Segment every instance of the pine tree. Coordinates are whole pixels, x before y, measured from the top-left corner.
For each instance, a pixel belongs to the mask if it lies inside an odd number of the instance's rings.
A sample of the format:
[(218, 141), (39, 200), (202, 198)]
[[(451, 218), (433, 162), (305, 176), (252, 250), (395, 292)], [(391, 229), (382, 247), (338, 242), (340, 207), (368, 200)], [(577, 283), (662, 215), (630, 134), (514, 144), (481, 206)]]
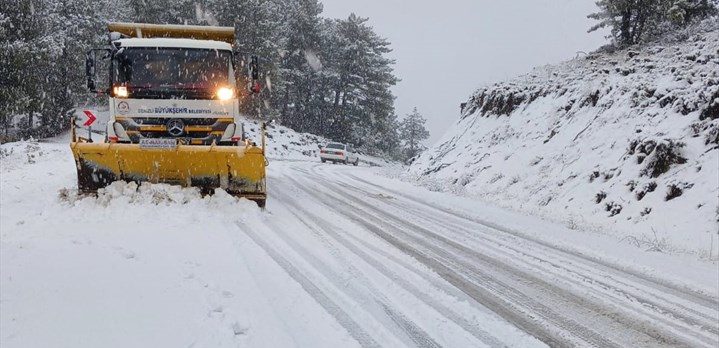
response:
[(287, 125), (299, 131), (308, 132), (317, 128), (318, 112), (315, 101), (315, 95), (318, 85), (318, 72), (322, 67), (321, 59), (319, 53), (321, 34), (321, 19), (322, 5), (316, 0), (291, 0), (284, 3), (282, 10), (284, 23), (283, 33), (286, 39), (278, 71), (278, 80), (275, 84), (275, 101), (280, 110), (282, 121)]
[(379, 124), (378, 126), (368, 139), (373, 146), (365, 148), (369, 153), (375, 155), (385, 155), (394, 160), (404, 160), (404, 153), (400, 136), (400, 123), (394, 113), (393, 113), (387, 117), (385, 121)]
[[(278, 81), (277, 72), (280, 59), (280, 53), (285, 41), (281, 34), (283, 24), (277, 14), (280, 10), (280, 6), (276, 0), (249, 0), (238, 2), (234, 0), (215, 0), (208, 5), (219, 25), (235, 27), (236, 33), (235, 49), (240, 53), (238, 70), (241, 92), (245, 98), (242, 111), (255, 117), (268, 119), (277, 116), (276, 108), (272, 107), (271, 100), (274, 87), (274, 81)], [(261, 75), (260, 78), (265, 87), (259, 96), (247, 93), (247, 82), (245, 78), (248, 74), (248, 60), (251, 55), (255, 55), (259, 57)]]
[(378, 36), (367, 23), (368, 19), (351, 14), (346, 20), (326, 21), (323, 55), (325, 59), (325, 98), (328, 102), (325, 106), (327, 136), (353, 143), (370, 150), (383, 142), (376, 135), (392, 128), (394, 117), (394, 97), (390, 89), (398, 80), (393, 74), (392, 66), (395, 62), (384, 55), (391, 52), (387, 40)]
[(14, 63), (11, 59), (10, 48), (11, 43), (9, 39), (8, 34), (10, 27), (10, 19), (9, 14), (4, 12), (4, 7), (0, 12), (0, 59), (3, 63), (0, 67), (0, 131), (3, 131), (0, 135), (0, 143), (4, 142), (3, 139), (7, 138), (13, 120), (12, 118), (14, 114), (13, 110), (16, 108), (13, 87), (17, 81), (13, 81), (13, 77), (15, 77), (12, 73)]
[(205, 8), (205, 1), (195, 0), (129, 0), (129, 6), (133, 11), (133, 17), (135, 22), (159, 24), (186, 24), (190, 25), (197, 24), (207, 24), (203, 18), (198, 18), (198, 7)]
[(58, 52), (52, 35), (49, 35), (47, 21), (54, 2), (28, 1), (14, 4), (2, 3), (2, 11), (10, 20), (5, 23), (7, 27), (3, 31), (8, 34), (2, 38), (4, 48), (3, 53), (6, 70), (2, 73), (8, 84), (0, 98), (8, 100), (3, 102), (6, 113), (4, 123), (11, 123), (16, 122), (15, 118), (19, 116), (21, 120), (17, 134), (24, 137), (42, 135), (48, 116), (43, 117), (43, 111), (66, 111), (65, 105), (56, 105), (57, 99), (48, 97), (48, 91), (52, 91), (51, 80), (57, 77), (57, 71), (52, 70), (55, 64), (53, 58)]
[(40, 60), (40, 53), (36, 48), (38, 42), (42, 35), (42, 23), (36, 14), (34, 2), (26, 1), (18, 3), (13, 0), (0, 0), (1, 35), (0, 40), (0, 89), (0, 116), (4, 132), (4, 136), (8, 136), (17, 115), (26, 115), (24, 129), (32, 129), (34, 125), (34, 116), (39, 108), (39, 99), (34, 99), (41, 96), (38, 91), (41, 84), (40, 76), (34, 68), (35, 63)]
[(613, 42), (620, 46), (632, 45), (649, 40), (677, 27), (685, 26), (696, 20), (702, 19), (716, 12), (716, 4), (706, 0), (600, 0), (596, 1), (599, 11), (587, 16), (600, 22), (590, 28), (590, 32), (603, 28), (609, 28)]
[(594, 19), (600, 22), (590, 29), (590, 32), (602, 28), (609, 27), (614, 41), (620, 45), (632, 45), (639, 42), (641, 38), (647, 22), (655, 12), (655, 8), (660, 0), (600, 0), (595, 3), (599, 7), (600, 11), (589, 15), (589, 18)]
[(400, 137), (404, 146), (405, 159), (412, 159), (425, 149), (425, 146), (421, 143), (425, 140), (429, 138), (429, 133), (425, 128), (426, 121), (415, 107), (412, 112), (403, 119), (400, 124)]
[(93, 0), (56, 0), (52, 2), (47, 2), (44, 10), (45, 22), (45, 37), (44, 42), (49, 53), (49, 59), (45, 62), (40, 63), (48, 73), (43, 84), (44, 103), (41, 112), (41, 126), (38, 132), (43, 136), (54, 135), (67, 128), (69, 120), (76, 105), (87, 93), (85, 87), (83, 63), (85, 52), (94, 46), (103, 25), (97, 18)]
[(703, 0), (673, 0), (665, 11), (668, 17), (674, 24), (685, 25), (690, 23), (696, 19), (701, 19), (713, 14), (716, 14), (719, 1)]

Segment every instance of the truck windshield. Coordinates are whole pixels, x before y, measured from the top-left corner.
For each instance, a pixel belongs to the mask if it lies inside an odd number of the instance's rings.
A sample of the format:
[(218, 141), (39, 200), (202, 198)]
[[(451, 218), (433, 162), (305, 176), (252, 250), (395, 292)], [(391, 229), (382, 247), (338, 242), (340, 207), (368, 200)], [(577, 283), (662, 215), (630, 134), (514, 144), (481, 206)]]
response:
[(212, 99), (218, 87), (233, 87), (235, 83), (233, 70), (231, 62), (231, 52), (222, 50), (175, 48), (149, 48), (125, 47), (115, 55), (113, 74), (113, 83), (117, 85), (122, 84), (128, 87), (130, 94), (130, 98), (156, 98), (160, 99), (173, 98), (198, 99)]

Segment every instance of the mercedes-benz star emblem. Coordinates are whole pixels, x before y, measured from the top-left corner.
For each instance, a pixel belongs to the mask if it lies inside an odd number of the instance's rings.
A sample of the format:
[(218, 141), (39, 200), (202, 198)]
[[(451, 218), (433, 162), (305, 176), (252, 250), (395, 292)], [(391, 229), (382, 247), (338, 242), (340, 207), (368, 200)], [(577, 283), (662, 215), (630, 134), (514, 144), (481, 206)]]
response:
[(179, 119), (171, 119), (167, 124), (167, 130), (169, 134), (176, 137), (181, 136), (184, 132), (184, 123)]

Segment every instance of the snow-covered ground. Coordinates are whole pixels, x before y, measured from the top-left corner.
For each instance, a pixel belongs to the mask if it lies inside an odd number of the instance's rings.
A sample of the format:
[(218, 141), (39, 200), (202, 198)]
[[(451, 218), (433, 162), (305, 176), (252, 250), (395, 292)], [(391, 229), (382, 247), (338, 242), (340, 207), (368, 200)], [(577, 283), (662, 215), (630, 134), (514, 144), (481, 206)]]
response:
[(450, 347), (576, 345), (660, 346), (665, 345), (716, 346), (719, 341), (719, 277), (716, 264), (691, 257), (648, 251), (606, 235), (581, 232), (494, 207), (471, 199), (434, 192), (376, 174), (377, 168), (321, 164), (316, 161), (272, 161), (268, 171), (269, 201), (265, 212), (252, 203), (222, 194), (202, 198), (195, 190), (159, 185), (114, 184), (96, 197), (75, 196), (75, 170), (68, 144), (60, 139), (50, 142), (22, 142), (0, 145), (0, 347), (126, 347), (130, 346), (207, 347), (257, 347), (446, 346)]
[(678, 34), (674, 42), (658, 43), (610, 53), (593, 53), (556, 66), (541, 67), (526, 75), (479, 89), (463, 106), (462, 116), (440, 141), (416, 160), (405, 177), (423, 183), (431, 189), (465, 194), (506, 207), (562, 222), (571, 228), (592, 229), (617, 236), (646, 249), (685, 252), (716, 260), (719, 255), (719, 24), (714, 20), (684, 36)]

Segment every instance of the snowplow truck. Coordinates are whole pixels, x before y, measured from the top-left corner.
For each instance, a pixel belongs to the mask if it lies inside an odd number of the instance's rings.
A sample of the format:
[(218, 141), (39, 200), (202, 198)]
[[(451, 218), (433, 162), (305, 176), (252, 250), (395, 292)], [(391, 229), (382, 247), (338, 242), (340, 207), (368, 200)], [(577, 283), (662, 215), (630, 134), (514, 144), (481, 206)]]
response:
[[(87, 85), (91, 92), (109, 95), (109, 112), (104, 141), (80, 136), (73, 119), (71, 147), (77, 167), (78, 190), (90, 194), (116, 181), (166, 183), (200, 188), (204, 192), (211, 193), (220, 188), (233, 195), (253, 200), (262, 208), (266, 203), (265, 158), (265, 123), (261, 127), (261, 147), (246, 137), (240, 112), (240, 103), (259, 91), (257, 57), (241, 57), (233, 51), (235, 33), (233, 27), (219, 27), (125, 23), (109, 23), (109, 47), (90, 50), (86, 56)], [(100, 86), (97, 80), (100, 65), (108, 67), (107, 85)]]

